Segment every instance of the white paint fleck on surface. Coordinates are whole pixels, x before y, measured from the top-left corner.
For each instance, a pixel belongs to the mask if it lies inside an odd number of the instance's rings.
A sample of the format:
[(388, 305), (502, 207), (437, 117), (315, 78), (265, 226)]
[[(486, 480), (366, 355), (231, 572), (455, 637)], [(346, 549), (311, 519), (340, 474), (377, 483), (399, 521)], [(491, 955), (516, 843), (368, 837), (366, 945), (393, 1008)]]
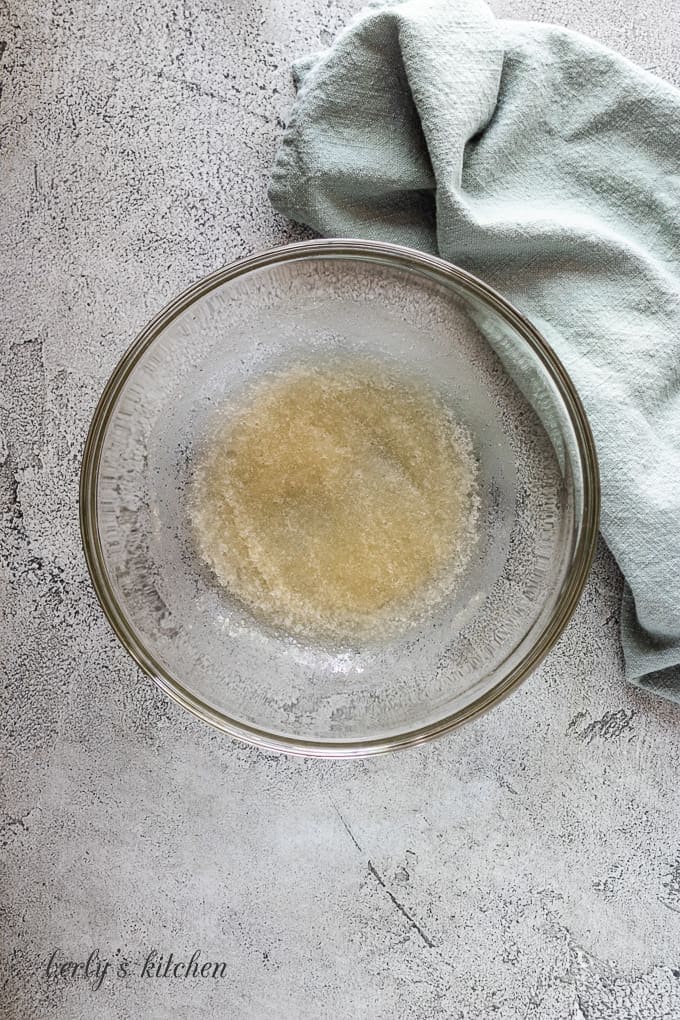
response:
[[(97, 608), (82, 560), (77, 521), (77, 474), (87, 424), (106, 376), (146, 319), (183, 287), (233, 258), (302, 235), (271, 212), (264, 195), (269, 168), (292, 97), (291, 59), (326, 42), (360, 3), (292, 0), (74, 4), (68, 0), (0, 0), (0, 159), (2, 355), (0, 389), (0, 485), (4, 784), (0, 834), (3, 866), (0, 1012), (12, 1018), (223, 1017), (293, 1020), (342, 1016), (554, 1020), (656, 1020), (680, 1017), (680, 709), (623, 685), (617, 640), (620, 576), (602, 549), (581, 604), (565, 636), (537, 674), (493, 713), (429, 747), (366, 762), (326, 763), (272, 757), (232, 743), (171, 705), (124, 655)], [(496, 0), (498, 13), (556, 21), (586, 32), (680, 85), (676, 0)], [(133, 960), (130, 977), (106, 980), (96, 993), (82, 981), (47, 982), (44, 968), (55, 947), (77, 961), (94, 949)], [(152, 948), (187, 959), (194, 949), (229, 966), (225, 981), (140, 978), (141, 962)]]

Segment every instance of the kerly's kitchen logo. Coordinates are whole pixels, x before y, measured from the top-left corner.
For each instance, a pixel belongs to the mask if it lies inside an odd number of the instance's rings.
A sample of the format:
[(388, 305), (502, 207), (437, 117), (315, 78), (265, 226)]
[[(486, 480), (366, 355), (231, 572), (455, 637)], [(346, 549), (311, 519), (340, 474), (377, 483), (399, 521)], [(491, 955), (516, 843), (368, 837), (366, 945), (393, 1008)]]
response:
[(103, 956), (98, 949), (92, 950), (85, 959), (76, 960), (70, 959), (68, 954), (59, 949), (55, 949), (47, 962), (46, 975), (48, 979), (67, 982), (84, 979), (96, 992), (101, 988), (105, 980), (120, 979), (136, 976), (144, 978), (191, 979), (199, 978), (216, 979), (226, 977), (227, 964), (223, 962), (214, 962), (203, 957), (200, 950), (194, 950), (191, 956), (177, 956), (172, 952), (163, 952), (153, 949), (140, 961), (127, 958), (118, 950), (110, 957)]

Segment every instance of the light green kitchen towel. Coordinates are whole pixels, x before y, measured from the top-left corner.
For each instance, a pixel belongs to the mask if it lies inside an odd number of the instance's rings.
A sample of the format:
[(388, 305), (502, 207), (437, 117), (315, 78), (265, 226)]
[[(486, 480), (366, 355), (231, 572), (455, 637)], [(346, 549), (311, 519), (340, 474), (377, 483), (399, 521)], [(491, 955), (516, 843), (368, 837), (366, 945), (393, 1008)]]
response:
[(298, 97), (277, 158), (269, 194), (276, 209), (328, 236), (348, 236), (398, 242), (438, 254), (486, 279), (530, 316), (563, 360), (586, 406), (598, 447), (603, 489), (602, 532), (626, 579), (622, 619), (622, 640), (628, 679), (680, 701), (680, 91), (589, 39), (555, 26), (494, 19), (482, 0), (407, 0), (370, 5), (327, 50), (296, 64)]

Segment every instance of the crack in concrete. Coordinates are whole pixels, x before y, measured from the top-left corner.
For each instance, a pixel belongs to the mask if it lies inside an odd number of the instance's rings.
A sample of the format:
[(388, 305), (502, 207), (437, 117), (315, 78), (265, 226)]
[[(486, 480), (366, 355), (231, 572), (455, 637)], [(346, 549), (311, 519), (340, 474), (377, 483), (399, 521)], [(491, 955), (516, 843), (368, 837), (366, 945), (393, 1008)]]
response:
[(362, 847), (360, 846), (351, 829), (344, 817), (339, 810), (337, 806), (333, 802), (333, 806), (345, 829), (355, 846), (362, 854), (363, 852)]
[[(396, 909), (407, 921), (410, 927), (415, 930), (425, 945), (430, 949), (435, 948), (434, 942), (401, 902), (396, 898), (369, 858), (367, 864), (368, 871), (388, 896)], [(363, 855), (364, 851), (355, 836), (351, 828), (335, 803), (331, 802), (350, 839), (358, 851)]]
[(378, 883), (384, 890), (396, 908), (404, 917), (418, 934), (424, 943), (429, 948), (434, 948), (434, 943), (423, 929), (398, 899), (394, 895), (388, 887), (369, 859), (367, 863), (369, 873), (375, 878)]

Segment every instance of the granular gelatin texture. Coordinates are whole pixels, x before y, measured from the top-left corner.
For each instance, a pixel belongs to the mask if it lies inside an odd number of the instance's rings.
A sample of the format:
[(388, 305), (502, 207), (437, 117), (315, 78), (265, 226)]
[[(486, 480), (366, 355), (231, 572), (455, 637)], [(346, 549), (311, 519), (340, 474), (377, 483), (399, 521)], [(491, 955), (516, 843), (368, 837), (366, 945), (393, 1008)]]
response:
[(478, 512), (477, 467), (469, 435), (452, 420), (449, 409), (431, 389), (373, 362), (361, 360), (300, 366), (262, 377), (241, 399), (220, 413), (196, 469), (191, 500), (191, 517), (201, 555), (226, 589), (267, 621), (302, 636), (348, 640), (381, 636), (405, 625), (445, 597), (455, 585), (474, 544)]

